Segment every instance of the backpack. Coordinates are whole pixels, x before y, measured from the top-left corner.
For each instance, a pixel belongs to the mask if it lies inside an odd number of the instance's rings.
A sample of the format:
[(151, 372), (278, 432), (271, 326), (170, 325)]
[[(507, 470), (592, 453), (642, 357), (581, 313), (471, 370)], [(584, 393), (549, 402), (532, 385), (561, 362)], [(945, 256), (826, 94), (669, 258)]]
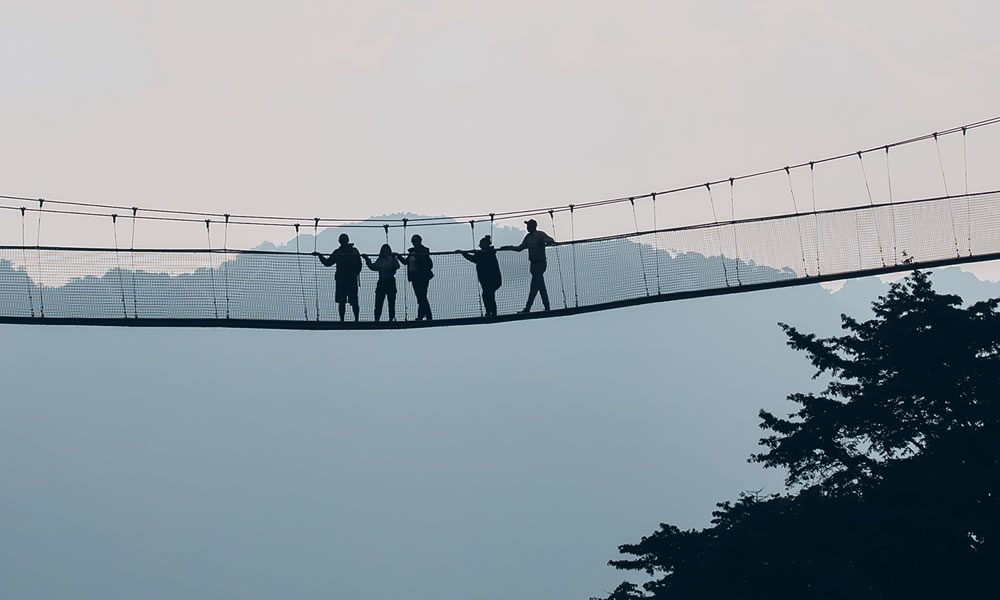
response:
[(363, 268), (360, 254), (353, 245), (346, 249), (339, 248), (333, 252), (337, 255), (336, 265), (337, 263), (337, 278), (350, 279), (359, 276)]
[(415, 277), (418, 279), (426, 278), (428, 280), (434, 277), (432, 270), (433, 266), (433, 261), (428, 253), (416, 253), (410, 252), (407, 262), (407, 272), (408, 278), (412, 281)]

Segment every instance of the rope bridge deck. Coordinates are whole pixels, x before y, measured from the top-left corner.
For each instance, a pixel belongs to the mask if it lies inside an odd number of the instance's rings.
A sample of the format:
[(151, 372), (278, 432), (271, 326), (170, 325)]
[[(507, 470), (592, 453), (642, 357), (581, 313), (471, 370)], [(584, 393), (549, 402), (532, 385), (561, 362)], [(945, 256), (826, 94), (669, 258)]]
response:
[[(36, 246), (0, 246), (0, 323), (135, 326), (243, 327), (289, 329), (390, 329), (482, 323), (573, 314), (647, 303), (750, 291), (1000, 258), (1000, 191), (716, 223), (574, 241), (549, 247), (546, 280), (553, 310), (543, 313), (538, 299), (532, 314), (516, 314), (525, 304), (530, 278), (526, 253), (498, 251), (504, 285), (497, 291), (498, 318), (484, 318), (475, 266), (457, 253), (432, 253), (435, 277), (430, 283), (429, 297), (435, 321), (415, 321), (417, 301), (402, 269), (397, 272), (397, 322), (373, 321), (376, 274), (365, 267), (360, 278), (361, 321), (338, 321), (333, 269), (324, 268), (311, 254), (260, 250), (202, 250), (79, 248)], [(378, 248), (360, 250), (374, 254)]]

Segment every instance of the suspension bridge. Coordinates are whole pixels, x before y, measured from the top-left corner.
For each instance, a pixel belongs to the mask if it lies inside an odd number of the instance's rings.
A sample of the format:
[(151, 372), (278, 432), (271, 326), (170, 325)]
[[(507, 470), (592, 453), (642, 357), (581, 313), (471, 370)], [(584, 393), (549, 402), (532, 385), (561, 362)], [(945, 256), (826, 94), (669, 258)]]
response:
[[(20, 219), (21, 244), (0, 246), (0, 323), (161, 327), (166, 326), (300, 329), (394, 329), (510, 321), (568, 315), (659, 302), (770, 289), (927, 268), (1000, 259), (1000, 189), (969, 191), (965, 140), (971, 131), (1000, 123), (999, 117), (880, 146), (740, 176), (634, 196), (507, 212), (441, 217), (367, 219), (301, 218), (169, 210), (0, 195), (0, 212)], [(545, 274), (552, 310), (521, 313), (530, 284), (529, 264), (525, 254), (500, 250), (497, 255), (504, 283), (496, 295), (499, 315), (486, 318), (474, 265), (457, 252), (431, 252), (435, 274), (428, 293), (435, 320), (416, 321), (417, 302), (403, 268), (396, 274), (398, 293), (395, 322), (373, 320), (376, 273), (364, 268), (359, 278), (360, 321), (338, 320), (335, 278), (314, 256), (321, 229), (368, 230), (407, 241), (408, 234), (434, 227), (469, 227), (474, 234), (536, 216), (559, 242), (547, 248), (548, 270)], [(910, 199), (893, 199), (890, 157), (898, 147), (927, 143), (935, 147), (944, 191)], [(103, 247), (54, 246), (41, 244), (42, 216), (49, 214), (112, 221), (115, 245)], [(790, 212), (736, 220), (732, 206), (736, 183), (765, 177), (787, 179)], [(866, 192), (851, 206), (817, 211), (814, 173), (828, 164), (858, 161)], [(199, 249), (135, 247), (135, 224), (140, 220), (203, 224), (209, 246)], [(656, 204), (681, 193), (703, 193), (714, 217), (707, 223), (659, 228)], [(295, 248), (289, 250), (228, 248), (229, 228), (242, 226), (293, 227)], [(576, 239), (576, 215), (603, 207), (630, 210), (634, 229), (613, 235)], [(938, 140), (960, 135), (966, 177), (962, 194), (950, 193)], [(889, 200), (875, 202), (865, 160), (884, 159)], [(652, 222), (643, 228), (635, 204), (644, 202), (651, 208)], [(809, 178), (810, 187), (796, 190), (792, 173)], [(303, 248), (299, 233), (312, 230), (313, 248)], [(26, 238), (26, 222), (35, 224), (35, 244)], [(730, 220), (718, 218), (727, 197), (730, 203)], [(213, 228), (222, 231), (222, 246), (213, 247)], [(570, 231), (553, 232), (557, 214)], [(361, 251), (378, 254), (376, 246)]]

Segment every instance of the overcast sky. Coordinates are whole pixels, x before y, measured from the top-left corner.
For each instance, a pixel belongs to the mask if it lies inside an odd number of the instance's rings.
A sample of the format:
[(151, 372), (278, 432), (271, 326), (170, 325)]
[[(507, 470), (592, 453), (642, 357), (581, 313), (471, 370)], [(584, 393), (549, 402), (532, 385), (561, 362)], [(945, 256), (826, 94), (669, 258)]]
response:
[[(403, 211), (430, 214), (497, 211), (642, 193), (850, 151), (998, 114), (1000, 82), (993, 76), (1000, 45), (994, 29), (1000, 10), (995, 2), (601, 2), (363, 2), (297, 1), (45, 2), (5, 0), (0, 9), (0, 127), (1, 193), (140, 206), (354, 218)], [(894, 183), (898, 199), (942, 193), (933, 146), (925, 146), (907, 166), (902, 152)], [(856, 163), (843, 174), (830, 170), (819, 175), (818, 207), (866, 202)], [(111, 226), (46, 217), (43, 243), (110, 243)], [(736, 217), (790, 209), (786, 180), (777, 178), (768, 189), (738, 188)], [(989, 187), (987, 166), (1000, 158), (1000, 132), (969, 134), (970, 187)], [(149, 246), (202, 243), (203, 228), (143, 224), (136, 243)], [(702, 194), (673, 202), (660, 225), (702, 220), (709, 212)], [(581, 234), (631, 226), (625, 207), (578, 223)], [(288, 240), (292, 231), (232, 231), (234, 246)], [(955, 189), (961, 176), (961, 145), (943, 143), (944, 159)], [(19, 238), (17, 213), (0, 214), (0, 237)], [(882, 166), (875, 157), (869, 167), (876, 195), (884, 194)]]

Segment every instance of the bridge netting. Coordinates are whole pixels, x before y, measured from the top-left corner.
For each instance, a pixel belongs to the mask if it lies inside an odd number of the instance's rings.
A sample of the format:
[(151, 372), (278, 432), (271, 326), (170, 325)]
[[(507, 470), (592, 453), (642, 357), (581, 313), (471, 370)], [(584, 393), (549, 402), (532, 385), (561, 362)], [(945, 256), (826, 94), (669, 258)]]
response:
[[(990, 259), (1000, 256), (1000, 191), (723, 222), (564, 242), (548, 247), (546, 281), (553, 315), (650, 302), (784, 286), (913, 268)], [(311, 253), (267, 250), (186, 250), (0, 246), (0, 321), (15, 322), (139, 325), (145, 324), (317, 328), (413, 327), (417, 303), (402, 267), (397, 273), (396, 323), (373, 323), (376, 274), (365, 267), (359, 278), (360, 321), (338, 323), (334, 269), (323, 267)], [(428, 290), (435, 321), (418, 325), (483, 322), (483, 308), (474, 264), (454, 252), (432, 253), (435, 275)], [(530, 280), (528, 254), (500, 250), (498, 256), (504, 283), (497, 293), (499, 320), (515, 318), (524, 307)], [(536, 314), (542, 311), (540, 297), (533, 308)], [(374, 255), (378, 247), (359, 249)]]

